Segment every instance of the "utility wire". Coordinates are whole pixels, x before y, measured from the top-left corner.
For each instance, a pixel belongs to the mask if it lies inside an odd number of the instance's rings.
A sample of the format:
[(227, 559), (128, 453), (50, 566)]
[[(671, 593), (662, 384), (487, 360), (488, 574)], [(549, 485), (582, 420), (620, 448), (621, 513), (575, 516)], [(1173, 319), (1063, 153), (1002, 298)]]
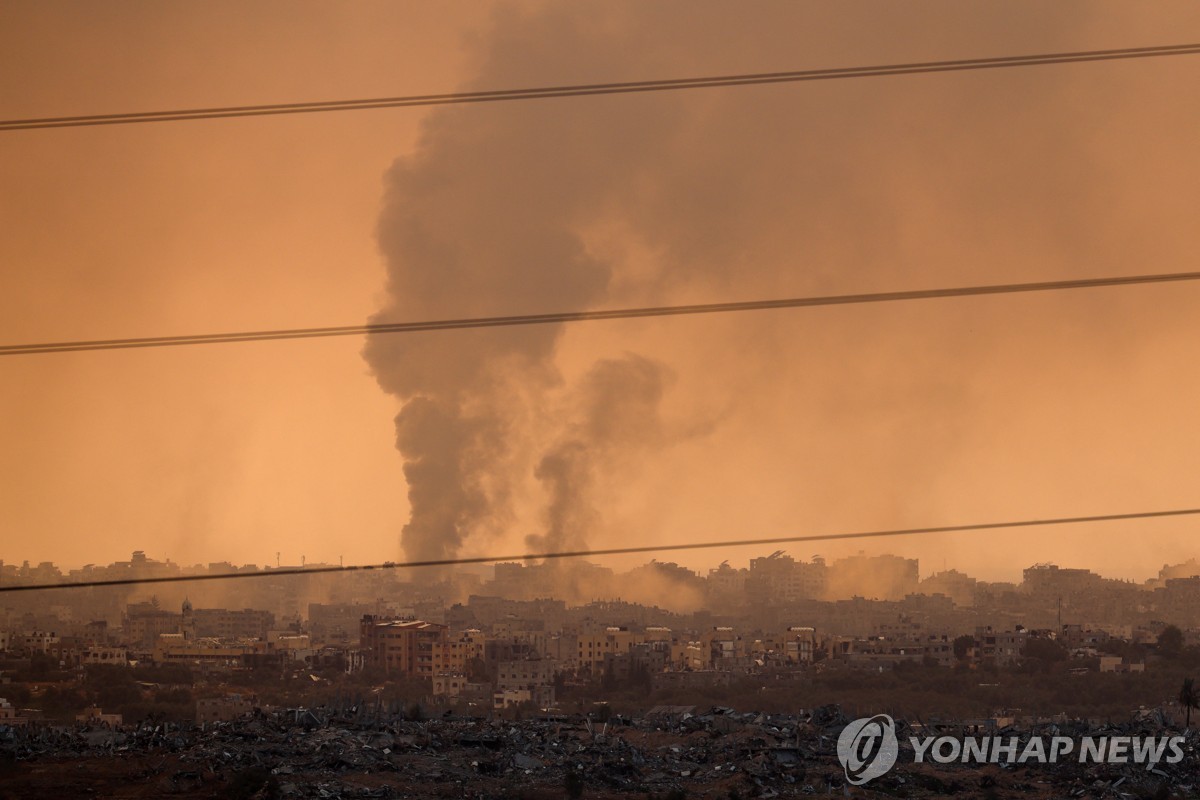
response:
[(837, 68), (594, 84), (586, 84), (343, 100), (181, 109), (157, 111), (0, 120), (0, 130), (21, 130), (241, 117), (521, 100), (797, 82), (851, 78), (931, 73), (1200, 54), (1200, 43), (1188, 44), (913, 63)]
[(1200, 508), (1183, 509), (970, 524), (949, 526), (883, 530), (705, 542), (667, 545), (654, 545), (540, 553), (439, 559), (350, 566), (279, 569), (257, 572), (95, 580), (68, 583), (0, 586), (0, 592), (15, 592), (207, 581), (337, 573), (342, 574), (378, 570), (421, 568), (500, 562), (578, 558), (744, 546), (758, 546), (810, 542), (978, 531), (1198, 515)]
[(1121, 286), (1199, 280), (1200, 271), (1161, 274), (949, 288), (702, 304), (648, 307), (393, 323), (374, 323), (345, 326), (253, 331), (119, 339), (85, 340), (6, 345), (0, 346), (0, 357), (53, 353), (313, 338), (338, 336), (458, 330), (540, 324), (625, 319), (873, 303)]

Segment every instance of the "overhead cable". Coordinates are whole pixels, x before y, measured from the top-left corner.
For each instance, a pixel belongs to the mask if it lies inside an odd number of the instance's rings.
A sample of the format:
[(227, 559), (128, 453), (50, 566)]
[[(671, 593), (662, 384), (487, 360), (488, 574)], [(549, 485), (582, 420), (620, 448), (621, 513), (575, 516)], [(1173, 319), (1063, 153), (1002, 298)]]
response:
[(6, 345), (0, 346), (0, 356), (31, 355), (53, 353), (300, 339), (342, 336), (410, 333), (543, 324), (786, 309), (810, 307), (862, 304), (1124, 286), (1200, 280), (1200, 272), (1175, 273), (915, 290), (713, 303), (452, 319), (413, 322), (375, 323), (328, 327), (300, 328), (116, 339), (77, 340)]
[(908, 63), (651, 80), (567, 85), (305, 102), (190, 108), (142, 112), (129, 112), (0, 120), (0, 131), (78, 127), (294, 114), (590, 96), (857, 78), (892, 76), (1163, 57), (1200, 54), (1200, 43), (1186, 44)]
[(732, 540), (649, 545), (581, 550), (447, 558), (363, 565), (270, 569), (262, 571), (150, 577), (105, 579), (50, 584), (0, 585), (0, 593), (160, 584), (186, 583), (220, 580), (253, 579), (331, 574), (348, 574), (379, 570), (409, 569), (520, 561), (538, 561), (749, 546), (764, 546), (809, 542), (955, 533), (1093, 523), (1200, 515), (1200, 508), (1179, 509), (940, 526)]

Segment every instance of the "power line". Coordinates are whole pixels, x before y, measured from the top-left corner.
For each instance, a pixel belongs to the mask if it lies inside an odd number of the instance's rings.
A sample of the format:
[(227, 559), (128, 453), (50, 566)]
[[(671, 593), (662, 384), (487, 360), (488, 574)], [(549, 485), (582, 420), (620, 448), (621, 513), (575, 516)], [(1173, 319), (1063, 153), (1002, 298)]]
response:
[(1199, 280), (1200, 272), (1160, 274), (949, 288), (702, 304), (649, 307), (393, 323), (372, 323), (359, 325), (97, 340), (83, 340), (9, 345), (0, 346), (0, 356), (245, 342), (393, 333), (408, 333), (558, 323), (704, 314), (888, 302), (1121, 286)]
[(772, 545), (819, 541), (827, 541), (991, 530), (1185, 516), (1200, 514), (1200, 508), (1183, 509), (970, 524), (960, 525), (719, 541), (666, 545), (654, 545), (540, 553), (439, 559), (350, 566), (278, 569), (260, 572), (95, 580), (69, 583), (0, 586), (0, 592), (13, 592), (191, 582), (337, 573), (342, 574), (365, 571), (449, 566), (499, 562), (562, 559), (731, 547)]
[(0, 120), (0, 130), (21, 130), (308, 113), (506, 101), (782, 83), (931, 73), (1200, 54), (1200, 44), (1174, 45), (913, 63), (685, 78), (495, 90), (310, 102), (180, 109), (159, 111)]

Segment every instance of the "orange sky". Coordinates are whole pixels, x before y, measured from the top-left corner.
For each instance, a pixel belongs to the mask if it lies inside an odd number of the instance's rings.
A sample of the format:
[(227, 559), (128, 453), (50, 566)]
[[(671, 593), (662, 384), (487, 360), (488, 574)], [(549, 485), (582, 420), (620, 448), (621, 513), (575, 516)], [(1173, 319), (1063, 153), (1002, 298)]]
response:
[[(561, 224), (611, 278), (589, 297), (595, 307), (903, 289), (1195, 269), (1200, 191), (1198, 57), (437, 110), (417, 109), (0, 133), (0, 341), (7, 343), (358, 323), (392, 302), (376, 234), (415, 220), (445, 233), (455, 207), (406, 187), (406, 205), (385, 207), (385, 176), (394, 161), (448, 184), (473, 208), (453, 246), (497, 280), (438, 285), (444, 265), (408, 260), (408, 274), (429, 276), (436, 304), (406, 293), (396, 305), (413, 318), (513, 305), (512, 312), (567, 310), (549, 282), (514, 282), (505, 271), (526, 248), (525, 232), (489, 228), (490, 209), (526, 204), (530, 224), (570, 207)], [(515, 405), (502, 468), (513, 492), (491, 526), (466, 538), (465, 553), (518, 549), (547, 526), (545, 487), (533, 477), (537, 459), (581, 423), (575, 399), (594, 363), (636, 353), (662, 368), (661, 434), (648, 443), (622, 440), (598, 458), (589, 495), (592, 545), (698, 540), (1193, 507), (1200, 456), (1195, 311), (1200, 286), (1175, 286), (589, 325), (564, 330), (540, 368), (548, 376)], [(0, 2), (0, 108), (6, 118), (361, 97), (479, 88), (751, 72), (1200, 41), (1200, 7), (1162, 2), (1152, 16), (1127, 3), (705, 4), (260, 3), (118, 4)], [(392, 421), (402, 402), (381, 389), (354, 338), (10, 358), (0, 360), (0, 558), (76, 565), (125, 559), (133, 548), (184, 563), (216, 561), (378, 561), (396, 559), (409, 504)], [(796, 556), (892, 551), (998, 580), (1045, 560), (1136, 578), (1199, 553), (1197, 519), (793, 549)], [(454, 363), (482, 347), (475, 331), (427, 352)], [(671, 556), (697, 568), (746, 551)]]

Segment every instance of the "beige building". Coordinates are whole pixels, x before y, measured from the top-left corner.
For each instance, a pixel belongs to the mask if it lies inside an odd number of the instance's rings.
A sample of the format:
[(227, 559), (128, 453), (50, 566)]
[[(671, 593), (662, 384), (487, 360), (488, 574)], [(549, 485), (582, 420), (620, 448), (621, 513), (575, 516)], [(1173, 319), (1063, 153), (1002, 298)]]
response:
[(558, 669), (558, 663), (548, 659), (502, 661), (497, 664), (496, 688), (498, 691), (510, 688), (526, 688), (553, 683), (555, 674)]
[(221, 721), (230, 721), (252, 712), (257, 699), (252, 695), (231, 694), (217, 698), (202, 698), (196, 700), (196, 722), (203, 723)]
[(492, 685), (487, 683), (470, 682), (465, 675), (457, 674), (444, 674), (434, 676), (432, 680), (432, 690), (435, 697), (474, 699), (486, 702), (492, 696)]
[(7, 699), (0, 697), (0, 725), (4, 725), (13, 726), (25, 724), (28, 720), (20, 716), (17, 710)]
[(244, 656), (265, 652), (265, 643), (260, 641), (228, 643), (212, 639), (189, 640), (181, 633), (160, 635), (155, 645), (152, 657), (155, 664), (172, 663), (199, 663), (217, 666), (236, 666), (241, 664)]
[(671, 664), (677, 670), (708, 670), (711, 666), (711, 650), (704, 642), (696, 641), (679, 641), (671, 644)]
[(80, 714), (76, 715), (76, 721), (82, 723), (87, 723), (105, 725), (113, 727), (118, 727), (123, 724), (123, 718), (121, 714), (105, 714), (98, 706), (92, 706), (83, 710)]
[(129, 666), (128, 653), (124, 647), (89, 646), (82, 651), (80, 660), (83, 665), (104, 665)]
[(436, 675), (448, 640), (448, 628), (444, 625), (416, 620), (394, 620), (382, 619), (372, 615), (365, 615), (360, 624), (360, 647), (368, 667), (382, 668), (385, 672), (432, 678)]
[(606, 656), (628, 653), (633, 645), (643, 642), (643, 635), (624, 627), (609, 626), (605, 628), (594, 628), (579, 632), (577, 641), (579, 666), (582, 670), (595, 672), (603, 667)]
[(542, 709), (553, 707), (555, 700), (554, 686), (538, 686), (533, 688), (517, 689), (506, 689), (494, 692), (493, 703), (495, 709), (501, 709), (526, 703), (531, 703)]
[(471, 659), (483, 659), (487, 637), (478, 629), (470, 629), (449, 634), (440, 649), (434, 651), (434, 674), (466, 674), (468, 665)]

